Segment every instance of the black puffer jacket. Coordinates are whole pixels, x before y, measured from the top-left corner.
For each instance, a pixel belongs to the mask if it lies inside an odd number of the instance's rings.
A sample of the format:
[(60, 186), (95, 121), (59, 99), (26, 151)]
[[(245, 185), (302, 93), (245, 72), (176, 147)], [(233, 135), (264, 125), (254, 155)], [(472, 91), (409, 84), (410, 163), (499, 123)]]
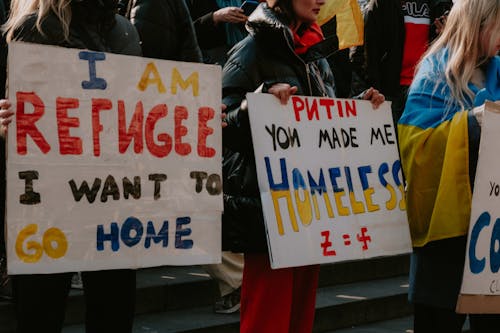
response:
[(267, 248), (261, 203), (257, 181), (253, 148), (246, 105), (244, 100), (246, 92), (255, 92), (260, 86), (264, 91), (275, 83), (287, 83), (298, 88), (298, 95), (335, 97), (333, 76), (325, 57), (337, 50), (338, 42), (336, 38), (326, 40), (311, 47), (305, 55), (299, 56), (294, 52), (292, 32), (264, 2), (251, 15), (247, 24), (250, 34), (233, 48), (223, 71), (223, 103), (227, 105), (226, 118), (228, 125), (223, 131), (224, 158), (223, 165), (224, 188), (223, 249), (239, 252), (265, 252)]
[(149, 57), (169, 60), (193, 62), (202, 62), (202, 57), (200, 49), (198, 45), (193, 25), (185, 0), (133, 0), (130, 16), (130, 20), (137, 29), (141, 39), (143, 55)]

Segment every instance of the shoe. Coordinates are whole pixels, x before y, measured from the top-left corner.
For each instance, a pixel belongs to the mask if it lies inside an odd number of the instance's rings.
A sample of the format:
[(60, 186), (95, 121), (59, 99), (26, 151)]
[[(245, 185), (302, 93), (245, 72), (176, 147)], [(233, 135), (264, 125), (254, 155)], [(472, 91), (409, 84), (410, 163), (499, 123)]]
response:
[(214, 312), (221, 314), (230, 314), (235, 312), (240, 309), (240, 295), (241, 287), (228, 294), (223, 296), (215, 302), (214, 307)]
[(79, 271), (72, 276), (71, 284), (71, 288), (76, 289), (83, 289), (83, 284), (81, 274)]

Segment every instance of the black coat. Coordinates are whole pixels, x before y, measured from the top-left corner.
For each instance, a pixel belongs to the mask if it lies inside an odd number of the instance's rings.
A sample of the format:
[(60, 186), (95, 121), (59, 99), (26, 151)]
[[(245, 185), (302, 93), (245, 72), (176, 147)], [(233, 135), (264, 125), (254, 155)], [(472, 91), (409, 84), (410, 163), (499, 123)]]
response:
[[(365, 65), (367, 85), (376, 88), (390, 100), (395, 96), (398, 96), (400, 91), (400, 76), (402, 65), (403, 51), (405, 40), (405, 35), (404, 16), (400, 1), (386, 0), (378, 0), (374, 6), (365, 13), (365, 24), (364, 28), (365, 40), (364, 50), (365, 56)], [(430, 0), (429, 3), (431, 24), (447, 10), (451, 8), (452, 4), (452, 0)], [(429, 41), (431, 41), (436, 37), (434, 25), (430, 27), (429, 34)]]
[(227, 105), (226, 118), (228, 125), (223, 131), (224, 158), (223, 165), (224, 190), (223, 241), (223, 249), (238, 252), (265, 252), (267, 248), (260, 196), (257, 182), (255, 161), (247, 111), (243, 102), (247, 92), (254, 92), (260, 87), (264, 92), (275, 83), (287, 83), (298, 88), (297, 95), (320, 96), (335, 96), (333, 76), (325, 57), (338, 49), (338, 42), (337, 38), (328, 39), (311, 47), (305, 55), (299, 56), (292, 50), (293, 39), (290, 29), (276, 17), (273, 11), (265, 4), (261, 4), (250, 17), (247, 26), (250, 34), (232, 49), (223, 71), (223, 103)]
[(99, 10), (95, 7), (102, 2), (98, 0), (87, 0), (83, 2), (72, 2), (72, 18), (69, 30), (69, 37), (66, 39), (64, 35), (61, 23), (54, 13), (50, 13), (42, 20), (41, 24), (42, 34), (36, 27), (37, 15), (33, 14), (27, 17), (25, 21), (20, 28), (15, 31), (13, 39), (27, 42), (41, 44), (106, 52), (139, 56), (141, 55), (141, 50), (139, 42), (139, 37), (134, 27), (123, 17), (115, 13), (115, 7), (104, 7)]
[(147, 57), (178, 61), (197, 62), (202, 62), (202, 58), (200, 49), (198, 45), (190, 15), (188, 9), (184, 0), (133, 0), (130, 16), (131, 21), (138, 31), (141, 39), (143, 55)]

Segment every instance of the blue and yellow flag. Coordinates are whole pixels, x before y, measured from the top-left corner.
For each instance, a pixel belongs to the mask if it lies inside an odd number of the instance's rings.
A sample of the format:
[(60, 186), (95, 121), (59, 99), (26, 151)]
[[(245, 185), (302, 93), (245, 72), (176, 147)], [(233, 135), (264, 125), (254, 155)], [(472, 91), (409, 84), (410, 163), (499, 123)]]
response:
[[(447, 61), (447, 52), (443, 51), (439, 54), (424, 60), (411, 86), (405, 110), (398, 124), (399, 141), (402, 164), (407, 183), (407, 210), (413, 246), (420, 247), (429, 242), (468, 234), (472, 198), (469, 169), (468, 111), (461, 109), (458, 104), (450, 101), (450, 91), (444, 78), (444, 65)], [(500, 100), (500, 57), (495, 57), (489, 63), (486, 87), (480, 90), (473, 85), (469, 85), (475, 95), (475, 100), (467, 103), (470, 108), (483, 104), (486, 99), (494, 101)]]
[(327, 0), (323, 6), (318, 17), (317, 21), (319, 25), (323, 25), (335, 16), (337, 16), (337, 35), (339, 39), (339, 49), (342, 49), (363, 44), (364, 38), (364, 26), (363, 17), (357, 0)]

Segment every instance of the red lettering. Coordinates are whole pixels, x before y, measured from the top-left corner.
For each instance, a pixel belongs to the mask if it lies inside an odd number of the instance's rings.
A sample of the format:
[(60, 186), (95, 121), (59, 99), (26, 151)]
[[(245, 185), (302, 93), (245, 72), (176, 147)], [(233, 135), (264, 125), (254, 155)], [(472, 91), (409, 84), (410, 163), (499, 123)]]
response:
[(321, 98), (320, 101), (320, 105), (324, 107), (325, 107), (328, 119), (332, 119), (331, 108), (332, 107), (334, 106), (334, 100), (326, 98)]
[(213, 128), (207, 126), (207, 121), (214, 118), (216, 112), (212, 108), (206, 107), (200, 107), (198, 114), (199, 119), (198, 128), (198, 145), (197, 147), (198, 155), (202, 157), (213, 157), (217, 151), (213, 148), (206, 146), (206, 142), (207, 136), (211, 135), (214, 131)]
[(368, 250), (368, 242), (371, 242), (371, 237), (366, 234), (368, 230), (367, 229), (366, 227), (362, 227), (361, 230), (361, 234), (357, 234), (357, 240), (363, 244), (362, 249), (364, 251)]
[(323, 256), (334, 256), (336, 255), (336, 251), (332, 249), (333, 250), (329, 250), (329, 249), (332, 245), (332, 243), (329, 239), (330, 233), (331, 232), (327, 230), (321, 232), (321, 236), (323, 236), (324, 240), (321, 244), (321, 246), (323, 249)]
[[(44, 114), (44, 102), (33, 92), (17, 92), (16, 95), (17, 102), (16, 111), (16, 122), (17, 152), (21, 155), (26, 155), (27, 151), (27, 136), (30, 135), (35, 143), (40, 149), (45, 154), (50, 151), (50, 146), (41, 133), (37, 128), (35, 124)], [(29, 114), (25, 114), (25, 102), (28, 102), (32, 104), (34, 108), (34, 112)]]
[(292, 96), (292, 102), (296, 121), (300, 121), (300, 111), (304, 110), (304, 106), (305, 106), (303, 101), (300, 97), (296, 96)]
[(346, 101), (346, 116), (349, 117), (350, 115), (357, 116), (356, 103), (356, 102), (357, 101), (353, 100), (351, 101), (352, 105), (349, 104), (349, 101)]
[(344, 116), (343, 113), (342, 101), (338, 100), (337, 103), (338, 113), (339, 117), (343, 117)]
[(142, 153), (143, 149), (143, 131), (144, 117), (143, 104), (141, 101), (137, 102), (136, 107), (129, 126), (127, 131), (126, 116), (124, 103), (121, 99), (118, 102), (118, 115), (119, 147), (119, 151), (122, 155), (126, 152), (132, 140), (134, 140), (134, 153)]
[(70, 136), (70, 128), (76, 128), (80, 126), (79, 118), (75, 117), (68, 117), (68, 109), (74, 109), (79, 107), (79, 100), (74, 98), (66, 98), (58, 97), (56, 100), (56, 112), (60, 154), (65, 155), (81, 155), (83, 150), (82, 147), (82, 141), (80, 137), (76, 137)]
[(175, 139), (175, 150), (179, 155), (183, 156), (188, 155), (191, 151), (191, 145), (188, 143), (183, 143), (181, 138), (188, 133), (188, 128), (181, 124), (183, 120), (188, 118), (188, 112), (185, 106), (175, 106), (175, 134), (174, 132)]
[(100, 132), (103, 131), (103, 127), (100, 121), (100, 111), (105, 110), (109, 110), (112, 108), (112, 104), (110, 100), (106, 99), (92, 99), (92, 122), (93, 138), (94, 156), (100, 156)]
[(166, 133), (161, 133), (157, 136), (158, 141), (165, 143), (160, 146), (155, 143), (154, 136), (154, 131), (156, 123), (159, 119), (167, 116), (167, 106), (164, 104), (160, 104), (153, 107), (148, 116), (146, 120), (146, 134), (145, 132), (146, 145), (151, 153), (152, 154), (157, 157), (163, 157), (167, 156), (170, 152), (172, 148), (172, 140), (171, 136)]
[[(312, 120), (315, 115), (317, 121), (318, 119), (319, 121), (319, 115), (318, 111), (317, 100), (315, 99), (310, 99), (306, 98), (306, 104), (307, 114), (308, 120)], [(312, 105), (309, 105), (309, 102), (312, 101)]]

